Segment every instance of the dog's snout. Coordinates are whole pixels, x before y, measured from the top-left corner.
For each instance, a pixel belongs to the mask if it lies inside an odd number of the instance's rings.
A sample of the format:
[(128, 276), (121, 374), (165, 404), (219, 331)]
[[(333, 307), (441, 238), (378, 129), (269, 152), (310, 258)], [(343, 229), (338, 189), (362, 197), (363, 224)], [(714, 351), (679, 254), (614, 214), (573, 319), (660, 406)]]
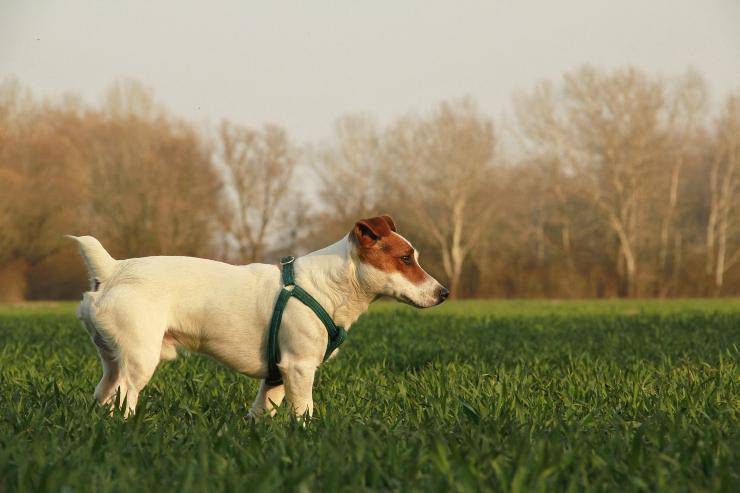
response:
[(447, 299), (449, 295), (449, 291), (446, 287), (442, 286), (441, 285), (438, 291), (438, 303), (440, 303)]

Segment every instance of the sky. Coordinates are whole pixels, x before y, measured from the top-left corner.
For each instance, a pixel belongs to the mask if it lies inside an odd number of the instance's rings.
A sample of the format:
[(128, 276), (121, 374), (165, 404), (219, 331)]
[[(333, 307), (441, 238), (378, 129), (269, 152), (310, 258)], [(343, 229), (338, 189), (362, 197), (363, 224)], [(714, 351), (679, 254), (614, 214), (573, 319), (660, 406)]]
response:
[(665, 0), (453, 1), (248, 1), (50, 1), (0, 0), (0, 78), (15, 77), (38, 96), (53, 97), (72, 92), (95, 104), (114, 80), (125, 77), (137, 79), (153, 90), (155, 98), (177, 114), (199, 123), (217, 123), (223, 118), (252, 127), (268, 122), (284, 126), (299, 144), (328, 139), (335, 118), (348, 113), (370, 114), (383, 123), (409, 111), (424, 112), (446, 98), (473, 97), (483, 111), (496, 118), (509, 112), (513, 93), (529, 90), (542, 78), (554, 80), (586, 63), (606, 70), (630, 64), (662, 76), (680, 75), (690, 66), (704, 74), (716, 99), (740, 86), (740, 0)]

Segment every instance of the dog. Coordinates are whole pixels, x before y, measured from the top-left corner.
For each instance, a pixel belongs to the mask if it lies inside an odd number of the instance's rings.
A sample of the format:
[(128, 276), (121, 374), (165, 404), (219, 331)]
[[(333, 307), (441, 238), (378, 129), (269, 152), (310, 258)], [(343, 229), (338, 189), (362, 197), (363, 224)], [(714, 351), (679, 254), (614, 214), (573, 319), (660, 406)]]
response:
[[(91, 236), (68, 236), (77, 242), (90, 276), (91, 290), (85, 293), (76, 313), (97, 348), (104, 374), (93, 392), (97, 401), (114, 409), (117, 401), (126, 416), (135, 411), (140, 393), (152, 377), (160, 361), (175, 359), (179, 347), (211, 356), (239, 373), (263, 380), (248, 416), (273, 415), (285, 397), (296, 416), (313, 415), (312, 390), (315, 372), (323, 361), (328, 339), (327, 331), (312, 309), (294, 299), (287, 303), (278, 337), (280, 356), (278, 367), (284, 383), (276, 386), (267, 385), (265, 379), (268, 374), (267, 345), (268, 325), (282, 285), (280, 265), (256, 263), (240, 266), (195, 257), (159, 256), (116, 260)], [(298, 258), (294, 262), (295, 282), (316, 299), (336, 324), (347, 329), (378, 298), (389, 297), (420, 308), (438, 305), (448, 297), (449, 291), (418, 264), (418, 253), (406, 239), (397, 233), (394, 221), (387, 214), (358, 221), (346, 236), (330, 246)]]

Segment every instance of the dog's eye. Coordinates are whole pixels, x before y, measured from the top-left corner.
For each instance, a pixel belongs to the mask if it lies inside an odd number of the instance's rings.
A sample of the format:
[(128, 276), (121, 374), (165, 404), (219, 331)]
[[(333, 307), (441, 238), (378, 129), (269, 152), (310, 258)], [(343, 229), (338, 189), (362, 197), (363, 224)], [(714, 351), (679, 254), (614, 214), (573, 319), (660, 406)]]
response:
[(400, 258), (400, 259), (403, 263), (407, 265), (411, 265), (412, 264), (412, 260), (411, 255), (405, 255), (401, 257)]

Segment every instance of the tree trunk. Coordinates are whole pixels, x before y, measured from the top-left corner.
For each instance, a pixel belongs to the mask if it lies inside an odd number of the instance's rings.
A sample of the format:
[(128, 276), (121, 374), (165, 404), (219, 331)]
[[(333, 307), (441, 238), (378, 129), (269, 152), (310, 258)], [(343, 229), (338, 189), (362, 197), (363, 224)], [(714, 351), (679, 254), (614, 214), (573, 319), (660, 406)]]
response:
[(450, 281), (450, 298), (455, 299), (459, 296), (459, 291), (460, 279), (462, 272), (463, 261), (465, 256), (462, 243), (462, 237), (464, 222), (464, 211), (466, 203), (465, 197), (460, 197), (453, 206), (452, 215), (453, 228), (449, 256), (449, 270), (448, 274)]
[(626, 292), (626, 297), (634, 297), (637, 295), (636, 284), (636, 260), (630, 239), (622, 224), (617, 218), (613, 216), (611, 222), (613, 230), (616, 232), (619, 242), (620, 248), (620, 255), (618, 255), (618, 264), (620, 259), (623, 259), (625, 270)]
[(673, 168), (671, 176), (669, 196), (666, 212), (661, 224), (659, 258), (658, 261), (659, 266), (658, 273), (658, 292), (661, 292), (660, 285), (666, 285), (669, 273), (667, 267), (669, 249), (670, 231), (678, 199), (679, 182), (682, 165), (682, 159), (679, 159)]
[(715, 249), (716, 229), (719, 205), (718, 206), (717, 188), (719, 163), (716, 159), (710, 170), (709, 181), (709, 194), (710, 204), (706, 232), (706, 256), (705, 271), (708, 276), (713, 273), (715, 261), (714, 259)]
[(636, 266), (634, 257), (630, 249), (625, 255), (626, 264), (627, 278), (628, 297), (633, 298), (637, 296), (636, 281)]
[(460, 274), (458, 271), (450, 276), (450, 281), (449, 289), (450, 293), (449, 298), (452, 299), (457, 299), (459, 296)]
[(442, 252), (443, 260), (443, 267), (449, 283), (448, 288), (450, 292), (449, 299), (456, 299), (459, 295), (460, 280), (462, 273), (463, 256), (461, 254), (461, 249), (457, 248), (449, 249), (444, 247)]
[(728, 224), (727, 211), (725, 210), (720, 220), (719, 228), (719, 232), (717, 240), (717, 251), (714, 280), (714, 297), (720, 296), (723, 285), (726, 268), (725, 264), (727, 248), (727, 234)]

